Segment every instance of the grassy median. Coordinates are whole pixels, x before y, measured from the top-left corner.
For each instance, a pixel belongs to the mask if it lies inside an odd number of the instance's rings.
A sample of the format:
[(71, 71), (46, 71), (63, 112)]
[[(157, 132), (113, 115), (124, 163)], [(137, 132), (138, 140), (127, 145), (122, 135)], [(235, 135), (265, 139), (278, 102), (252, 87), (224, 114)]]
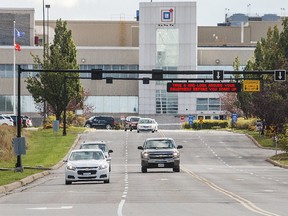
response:
[[(73, 144), (79, 134), (83, 132), (85, 128), (78, 128), (72, 127), (67, 129), (67, 135), (62, 137), (62, 130), (55, 132), (51, 129), (25, 130), (23, 130), (23, 134), (26, 138), (26, 144), (27, 148), (26, 155), (22, 155), (22, 165), (24, 168), (24, 172), (14, 172), (14, 168), (16, 163), (16, 156), (9, 160), (4, 161), (0, 160), (0, 168), (7, 168), (7, 170), (1, 169), (0, 172), (0, 186), (22, 179), (32, 174), (43, 171), (39, 168), (49, 168), (53, 166), (63, 159)], [(32, 168), (37, 168), (39, 169), (30, 169)]]

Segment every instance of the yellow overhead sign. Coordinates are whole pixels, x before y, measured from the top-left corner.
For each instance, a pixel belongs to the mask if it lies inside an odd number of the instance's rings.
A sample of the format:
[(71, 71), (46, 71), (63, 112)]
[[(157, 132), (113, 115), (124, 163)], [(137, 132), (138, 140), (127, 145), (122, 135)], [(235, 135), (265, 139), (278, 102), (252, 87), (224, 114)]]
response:
[(243, 91), (250, 92), (260, 92), (260, 80), (244, 80), (243, 83)]

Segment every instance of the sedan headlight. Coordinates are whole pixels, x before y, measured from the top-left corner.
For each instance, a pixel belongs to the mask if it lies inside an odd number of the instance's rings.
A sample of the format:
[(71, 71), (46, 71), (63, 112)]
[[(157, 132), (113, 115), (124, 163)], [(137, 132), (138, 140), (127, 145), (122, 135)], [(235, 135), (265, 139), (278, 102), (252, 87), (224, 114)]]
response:
[(99, 167), (99, 170), (102, 170), (107, 168), (108, 166), (108, 164), (104, 163), (105, 164), (101, 164)]
[(66, 169), (67, 167), (67, 170), (71, 170), (75, 171), (76, 169), (76, 167), (72, 165), (67, 165)]

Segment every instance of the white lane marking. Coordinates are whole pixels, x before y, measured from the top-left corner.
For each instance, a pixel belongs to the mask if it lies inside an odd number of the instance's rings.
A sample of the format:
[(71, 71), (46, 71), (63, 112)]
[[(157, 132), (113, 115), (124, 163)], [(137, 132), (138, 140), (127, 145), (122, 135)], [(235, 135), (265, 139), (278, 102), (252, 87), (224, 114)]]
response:
[(62, 210), (71, 209), (74, 207), (72, 206), (63, 206), (59, 207), (41, 207), (31, 208), (27, 208), (25, 209), (32, 210)]
[(118, 207), (117, 214), (118, 216), (122, 216), (122, 212), (125, 201), (125, 199), (122, 199), (119, 204)]

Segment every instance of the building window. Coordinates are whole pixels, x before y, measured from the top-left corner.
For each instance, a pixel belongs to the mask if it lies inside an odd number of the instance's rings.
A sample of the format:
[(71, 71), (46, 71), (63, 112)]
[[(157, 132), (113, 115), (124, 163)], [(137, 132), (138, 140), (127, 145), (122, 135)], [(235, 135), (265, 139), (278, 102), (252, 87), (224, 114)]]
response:
[(156, 114), (177, 114), (178, 112), (178, 95), (173, 93), (169, 93), (168, 95), (166, 90), (156, 90)]
[(12, 101), (13, 97), (11, 96), (1, 96), (0, 94), (0, 112), (13, 112), (13, 103)]
[[(139, 70), (139, 66), (137, 65), (80, 65), (80, 70), (86, 70), (99, 69), (112, 71), (115, 70), (131, 70), (137, 71)], [(103, 73), (103, 78), (109, 77), (116, 78), (134, 78), (132, 79), (138, 78), (138, 74), (123, 74), (107, 73)], [(91, 73), (83, 73), (82, 72), (81, 77), (91, 77)]]
[(197, 98), (196, 110), (199, 111), (220, 111), (221, 109), (221, 103), (220, 98)]

